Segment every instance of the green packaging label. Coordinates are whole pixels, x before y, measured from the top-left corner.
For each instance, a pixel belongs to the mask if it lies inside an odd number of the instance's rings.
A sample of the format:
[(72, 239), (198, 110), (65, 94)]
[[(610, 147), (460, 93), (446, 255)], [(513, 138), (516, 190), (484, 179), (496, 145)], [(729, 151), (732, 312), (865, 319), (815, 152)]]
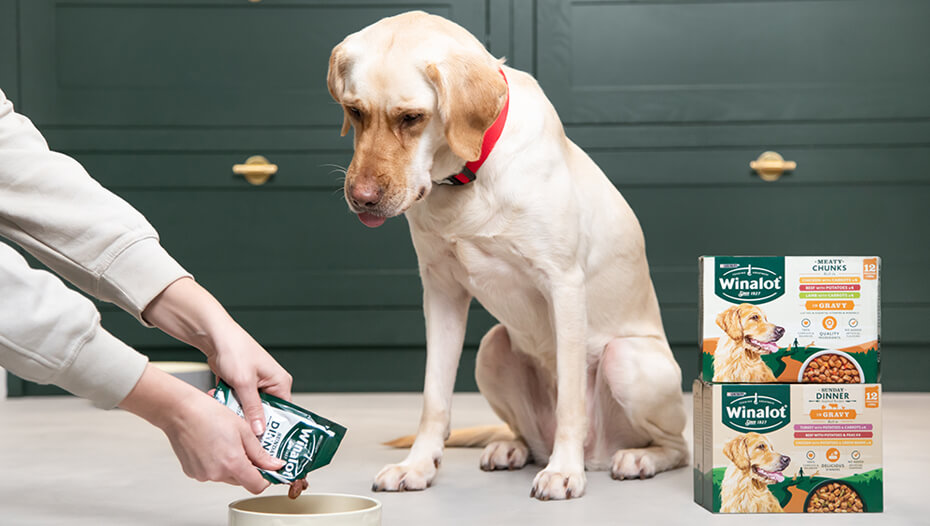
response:
[(722, 385), (721, 401), (722, 407), (722, 423), (729, 428), (741, 432), (751, 432), (768, 433), (783, 428), (791, 422), (790, 385)]
[[(285, 466), (277, 471), (269, 471), (257, 467), (264, 477), (272, 483), (285, 484), (306, 477), (307, 473), (328, 464), (337, 450), (346, 431), (345, 427), (279, 398), (265, 393), (260, 393), (265, 416), (265, 431), (259, 439), (263, 447), (269, 454), (286, 462)], [(213, 397), (241, 416), (243, 412), (232, 388), (221, 380)]]
[(722, 299), (734, 303), (741, 303), (760, 304), (769, 302), (782, 296), (785, 292), (785, 266), (784, 257), (730, 257), (720, 256), (715, 259), (715, 294)]

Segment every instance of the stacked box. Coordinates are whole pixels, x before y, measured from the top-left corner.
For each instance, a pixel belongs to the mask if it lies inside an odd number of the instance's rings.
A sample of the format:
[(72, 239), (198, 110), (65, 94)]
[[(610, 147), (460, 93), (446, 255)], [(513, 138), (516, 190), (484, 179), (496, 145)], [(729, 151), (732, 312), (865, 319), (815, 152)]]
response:
[(696, 397), (695, 432), (695, 501), (712, 512), (731, 513), (805, 512), (880, 512), (883, 506), (882, 470), (881, 388), (878, 384), (715, 384), (702, 382)]
[(880, 320), (879, 257), (747, 257), (717, 256), (700, 258), (700, 325), (701, 377), (694, 382), (694, 501), (712, 512), (728, 513), (801, 512), (882, 512), (881, 387), (879, 383)]
[(880, 344), (880, 257), (744, 257), (717, 256), (700, 258), (700, 316), (701, 378), (713, 382), (755, 382), (874, 383), (879, 382)]

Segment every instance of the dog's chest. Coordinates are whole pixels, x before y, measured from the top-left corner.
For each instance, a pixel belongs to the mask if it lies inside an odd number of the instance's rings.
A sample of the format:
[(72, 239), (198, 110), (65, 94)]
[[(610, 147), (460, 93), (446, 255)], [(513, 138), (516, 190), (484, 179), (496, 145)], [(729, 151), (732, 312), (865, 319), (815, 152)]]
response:
[(530, 261), (515, 243), (505, 235), (464, 237), (450, 236), (443, 239), (446, 256), (445, 262), (455, 279), (493, 315), (512, 330), (539, 331), (548, 321), (548, 307), (540, 288), (539, 280)]
[(512, 291), (535, 288), (531, 278), (527, 273), (529, 264), (516, 246), (504, 239), (496, 236), (461, 238), (453, 236), (446, 240), (448, 251), (459, 270), (456, 274), (458, 280), (474, 295), (480, 298), (485, 293), (505, 291)]

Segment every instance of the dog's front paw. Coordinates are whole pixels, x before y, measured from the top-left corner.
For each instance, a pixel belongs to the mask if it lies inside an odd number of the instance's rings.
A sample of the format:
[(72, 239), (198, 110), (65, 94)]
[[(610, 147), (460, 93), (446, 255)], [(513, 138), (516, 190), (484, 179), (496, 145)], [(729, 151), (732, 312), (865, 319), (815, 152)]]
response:
[(645, 479), (653, 477), (657, 473), (655, 457), (653, 453), (646, 449), (627, 449), (617, 451), (612, 458), (611, 473), (611, 477), (617, 480), (632, 479)]
[(517, 440), (510, 440), (506, 441), (495, 441), (486, 446), (480, 458), (480, 468), (485, 471), (502, 470), (510, 470), (519, 469), (525, 466), (529, 457), (529, 453), (527, 445), (523, 441)]
[(399, 464), (386, 465), (375, 477), (372, 487), (372, 491), (380, 491), (395, 492), (424, 490), (430, 486), (437, 472), (438, 461), (428, 460), (424, 462), (411, 462), (405, 461)]
[(572, 472), (553, 470), (547, 468), (539, 472), (535, 478), (530, 496), (544, 501), (549, 500), (562, 500), (581, 497), (584, 493), (586, 485), (586, 480), (584, 471)]

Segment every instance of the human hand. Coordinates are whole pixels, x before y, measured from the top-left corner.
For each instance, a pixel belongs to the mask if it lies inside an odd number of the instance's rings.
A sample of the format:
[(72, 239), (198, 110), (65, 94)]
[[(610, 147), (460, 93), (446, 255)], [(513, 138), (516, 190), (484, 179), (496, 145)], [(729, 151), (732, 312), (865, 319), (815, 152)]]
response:
[(268, 470), (280, 470), (285, 462), (275, 458), (266, 452), (243, 419), (202, 392), (148, 364), (139, 381), (127, 397), (120, 403), (121, 407), (144, 418), (161, 429), (168, 438), (185, 474), (199, 481), (217, 481), (242, 486), (254, 494), (262, 492), (270, 483), (262, 477), (256, 467)]
[(291, 399), (292, 378), (227, 312), (212, 295), (190, 278), (182, 278), (172, 283), (151, 302), (142, 313), (143, 319), (158, 327), (168, 334), (201, 350), (207, 357), (211, 369), (235, 390), (246, 419), (255, 436), (263, 434), (265, 420), (258, 392), (259, 388), (286, 401)]
[(292, 380), (291, 376), (243, 329), (230, 318), (227, 326), (216, 331), (214, 347), (207, 355), (210, 368), (234, 389), (246, 420), (255, 435), (260, 436), (264, 431), (265, 417), (258, 391), (261, 390), (285, 400), (290, 400)]

